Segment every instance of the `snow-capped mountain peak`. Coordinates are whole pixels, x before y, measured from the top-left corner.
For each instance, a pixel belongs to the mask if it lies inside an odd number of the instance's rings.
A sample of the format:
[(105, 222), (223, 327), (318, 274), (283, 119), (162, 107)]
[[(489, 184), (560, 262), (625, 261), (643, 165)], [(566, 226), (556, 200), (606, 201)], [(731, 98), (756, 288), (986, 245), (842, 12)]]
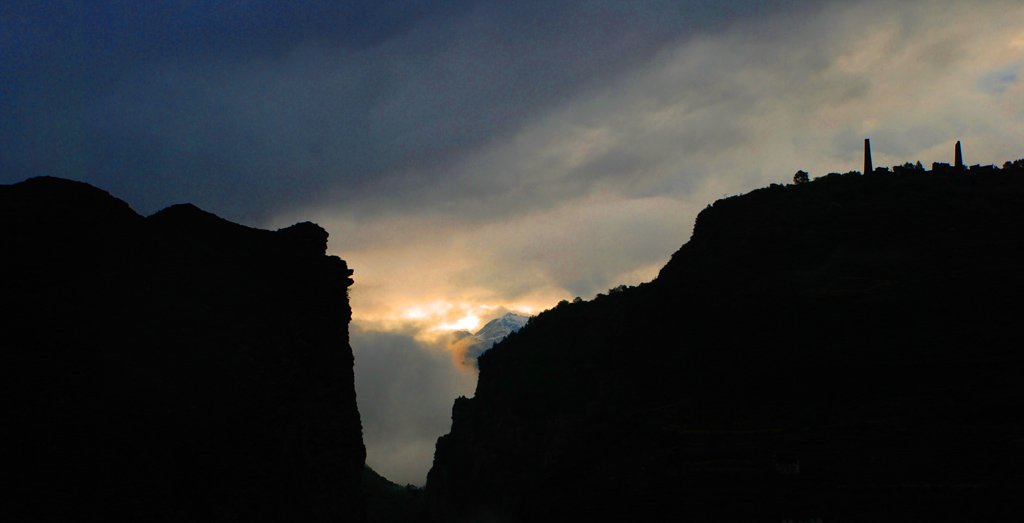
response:
[(468, 342), (466, 353), (466, 360), (470, 361), (477, 358), (509, 334), (522, 328), (530, 320), (528, 316), (512, 313), (508, 313), (503, 316), (492, 320), (471, 336), (460, 337), (460, 342)]
[(530, 317), (513, 313), (508, 313), (503, 316), (490, 321), (473, 335), (483, 341), (499, 341), (512, 332), (517, 331), (525, 325)]

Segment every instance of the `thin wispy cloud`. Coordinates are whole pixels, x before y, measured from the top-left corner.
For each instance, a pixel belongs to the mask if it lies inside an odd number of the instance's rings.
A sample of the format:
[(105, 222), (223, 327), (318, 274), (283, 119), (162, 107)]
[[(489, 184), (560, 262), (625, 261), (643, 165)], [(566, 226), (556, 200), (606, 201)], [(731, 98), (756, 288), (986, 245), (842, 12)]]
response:
[[(371, 466), (398, 482), (422, 483), (436, 437), (446, 432), (453, 395), (471, 393), (472, 380), (437, 340), (436, 326), (483, 322), (509, 309), (531, 314), (565, 300), (648, 280), (689, 236), (696, 213), (719, 197), (791, 180), (798, 168), (816, 175), (860, 169), (861, 143), (871, 137), (876, 165), (952, 160), (952, 144), (961, 139), (968, 164), (1019, 159), (1024, 128), (1024, 7), (1014, 0), (809, 1), (798, 2), (688, 1), (497, 2), (263, 1), (256, 4), (98, 1), (81, 7), (47, 0), (0, 7), (0, 181), (7, 183), (47, 173), (100, 185), (145, 214), (186, 201), (237, 222), (275, 228), (310, 219), (329, 229), (331, 253), (342, 256), (355, 271), (353, 343), (359, 396)], [(419, 409), (405, 408), (404, 400), (423, 402)]]
[[(942, 3), (836, 5), (799, 16), (738, 23), (724, 31), (690, 36), (660, 51), (645, 65), (586, 89), (524, 123), (516, 132), (498, 137), (444, 165), (442, 174), (422, 165), (393, 172), (395, 179), (422, 177), (434, 183), (408, 194), (405, 208), (379, 212), (327, 206), (313, 212), (338, 232), (337, 251), (352, 261), (364, 255), (366, 303), (357, 282), (352, 301), (369, 317), (424, 298), (468, 304), (521, 303), (544, 309), (560, 299), (588, 298), (613, 286), (647, 281), (688, 236), (696, 213), (715, 199), (773, 183), (787, 183), (798, 168), (819, 176), (834, 171), (859, 170), (862, 138), (872, 137), (877, 165), (951, 160), (952, 144), (959, 139), (968, 145), (968, 160), (1000, 162), (1020, 154), (1022, 85), (1010, 74), (1022, 58), (1014, 43), (1024, 27), (1024, 9), (994, 2), (987, 11), (974, 4)], [(361, 228), (392, 248), (363, 250), (358, 245), (367, 241)], [(997, 74), (998, 90), (985, 87)], [(373, 267), (398, 265), (380, 273)], [(359, 238), (347, 249), (345, 238)]]

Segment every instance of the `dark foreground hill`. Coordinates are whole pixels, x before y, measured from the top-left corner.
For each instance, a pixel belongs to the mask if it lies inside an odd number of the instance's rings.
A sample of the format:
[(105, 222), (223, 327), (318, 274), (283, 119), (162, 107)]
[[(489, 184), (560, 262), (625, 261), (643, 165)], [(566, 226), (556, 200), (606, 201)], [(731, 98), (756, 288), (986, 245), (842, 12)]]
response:
[(363, 475), (363, 488), (366, 507), (366, 523), (405, 523), (417, 521), (421, 518), (423, 510), (423, 489), (409, 485), (404, 487), (393, 483), (366, 466)]
[(325, 255), (327, 232), (307, 222), (274, 232), (235, 225), (189, 205), (174, 206), (145, 219), (102, 190), (81, 183), (53, 178), (37, 178), (0, 189), (0, 294), (3, 300), (3, 353), (6, 372), (4, 422), (8, 510), (20, 521), (350, 521), (362, 518), (361, 477), (365, 454), (355, 399), (352, 354), (348, 341), (350, 270), (340, 258)]
[(798, 185), (770, 187), (717, 202), (699, 215), (691, 240), (674, 255), (655, 281), (579, 303), (560, 303), (483, 355), (475, 398), (455, 401), (451, 433), (440, 438), (426, 488), (432, 521), (649, 521), (667, 516), (683, 521), (957, 521), (1014, 519), (1024, 507), (1024, 336), (1022, 317), (1024, 230), (1024, 168), (998, 170), (849, 174)]

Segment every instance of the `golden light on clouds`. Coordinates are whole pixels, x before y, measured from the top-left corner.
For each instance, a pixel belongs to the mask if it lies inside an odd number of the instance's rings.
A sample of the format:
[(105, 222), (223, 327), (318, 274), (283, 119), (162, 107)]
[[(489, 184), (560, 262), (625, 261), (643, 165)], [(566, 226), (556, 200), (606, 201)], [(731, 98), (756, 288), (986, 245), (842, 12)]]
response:
[(399, 319), (421, 323), (425, 325), (424, 332), (433, 334), (432, 338), (439, 334), (455, 331), (476, 331), (482, 324), (481, 317), (498, 308), (497, 306), (472, 304), (463, 302), (458, 304), (438, 300), (428, 303), (416, 303), (400, 311), (398, 315)]
[(551, 209), (493, 222), (463, 223), (441, 217), (406, 218), (399, 216), (364, 222), (325, 209), (302, 214), (330, 231), (329, 252), (345, 259), (354, 272), (350, 295), (354, 322), (368, 329), (411, 332), (420, 340), (433, 341), (453, 330), (476, 331), (487, 321), (509, 312), (532, 315), (578, 296), (589, 299), (596, 293), (621, 284), (635, 285), (653, 278), (675, 248), (689, 235), (689, 225), (698, 207), (666, 197), (624, 198), (608, 193), (595, 194)]
[[(345, 258), (356, 272), (351, 295), (355, 322), (383, 329), (416, 328), (422, 337), (452, 330), (473, 330), (507, 310), (533, 314), (578, 295), (586, 299), (612, 286), (651, 280), (669, 255), (687, 239), (696, 212), (719, 197), (790, 179), (797, 168), (816, 175), (859, 168), (860, 143), (870, 133), (878, 165), (917, 161), (946, 161), (950, 144), (962, 138), (974, 157), (984, 156), (986, 146), (971, 133), (1002, 113), (1020, 111), (1021, 81), (979, 89), (986, 76), (1024, 61), (1024, 8), (1005, 7), (998, 18), (965, 2), (946, 2), (941, 18), (928, 3), (892, 7), (879, 14), (877, 5), (833, 6), (822, 11), (814, 21), (792, 25), (766, 45), (748, 28), (698, 38), (662, 55), (648, 70), (555, 108), (504, 141), (495, 141), (452, 166), (432, 189), (443, 195), (489, 187), (494, 190), (472, 199), (443, 199), (429, 212), (406, 212), (400, 208), (379, 215), (322, 208), (294, 213), (324, 226), (331, 234), (330, 252)], [(827, 34), (818, 46), (806, 47), (806, 40)], [(934, 25), (953, 18), (957, 24)], [(282, 216), (281, 225), (296, 220)]]
[(447, 331), (458, 330), (472, 331), (477, 329), (481, 324), (480, 319), (477, 315), (469, 314), (454, 323), (442, 323), (433, 328), (435, 330)]
[[(967, 163), (998, 162), (1018, 158), (1023, 130), (1024, 6), (1014, 2), (984, 3), (952, 1), (834, 3), (791, 20), (755, 21), (671, 45), (653, 61), (546, 110), (512, 133), (496, 139), (443, 166), (443, 172), (393, 173), (379, 184), (401, 204), (377, 208), (353, 199), (345, 206), (304, 209), (274, 221), (277, 228), (306, 219), (320, 224), (331, 233), (329, 252), (344, 258), (355, 272), (351, 296), (357, 349), (366, 361), (375, 350), (388, 373), (406, 353), (384, 351), (398, 343), (391, 332), (417, 343), (416, 350), (444, 359), (460, 379), (473, 372), (463, 362), (464, 348), (451, 341), (450, 331), (479, 329), (485, 322), (511, 311), (532, 315), (578, 296), (586, 300), (619, 284), (634, 285), (653, 279), (672, 253), (688, 240), (697, 213), (715, 200), (775, 183), (788, 183), (799, 168), (815, 176), (862, 169), (863, 138), (871, 138), (876, 166), (889, 166), (909, 162), (952, 162), (953, 143), (962, 139)], [(415, 186), (416, 194), (402, 193), (402, 178), (432, 180), (430, 187)], [(450, 399), (440, 410), (441, 425), (450, 421)], [(470, 394), (471, 382), (451, 394)], [(429, 464), (429, 445), (423, 445), (423, 463)]]

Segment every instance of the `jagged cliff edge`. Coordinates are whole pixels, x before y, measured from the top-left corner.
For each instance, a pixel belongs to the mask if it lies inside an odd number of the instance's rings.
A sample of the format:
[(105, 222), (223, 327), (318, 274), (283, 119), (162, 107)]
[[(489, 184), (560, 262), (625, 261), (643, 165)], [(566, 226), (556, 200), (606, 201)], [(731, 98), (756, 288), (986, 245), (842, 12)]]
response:
[(1023, 248), (1024, 168), (836, 175), (796, 186), (777, 185), (717, 202), (699, 215), (691, 240), (678, 251), (653, 282), (578, 304), (560, 303), (482, 356), (476, 397), (455, 400), (451, 432), (439, 439), (427, 486), (430, 521), (631, 520), (673, 515), (682, 519), (728, 521), (826, 520), (841, 521), (1009, 517), (1024, 492), (1019, 473), (1024, 463), (1021, 420), (1007, 413), (1024, 410), (1018, 305), (1013, 306), (1024, 287), (1017, 260)]
[(189, 205), (173, 206), (145, 219), (104, 191), (79, 182), (43, 177), (0, 188), (0, 243), (3, 247), (4, 351), (8, 359), (7, 430), (15, 488), (7, 492), (32, 520), (263, 521), (323, 521), (360, 520), (363, 512), (360, 481), (365, 455), (355, 398), (352, 351), (348, 344), (350, 270), (342, 259), (326, 255), (327, 232), (311, 222), (273, 232), (238, 226)]

